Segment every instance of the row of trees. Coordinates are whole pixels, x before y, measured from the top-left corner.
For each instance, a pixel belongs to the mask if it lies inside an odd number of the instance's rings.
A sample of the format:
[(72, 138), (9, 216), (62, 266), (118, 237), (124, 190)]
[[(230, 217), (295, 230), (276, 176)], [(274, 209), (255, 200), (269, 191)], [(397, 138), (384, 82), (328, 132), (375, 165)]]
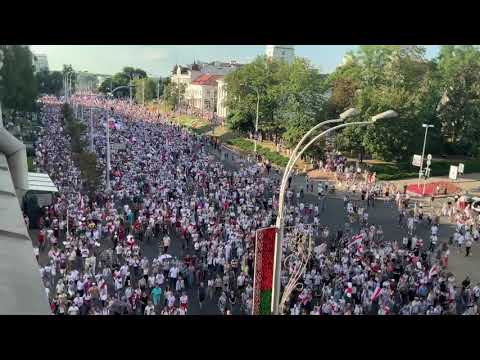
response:
[(0, 66), (0, 100), (4, 108), (8, 109), (14, 112), (33, 112), (37, 110), (36, 101), (40, 94), (62, 95), (64, 90), (63, 78), (66, 73), (73, 73), (70, 77), (72, 80), (72, 88), (75, 88), (76, 75), (71, 65), (64, 65), (63, 71), (55, 71), (41, 70), (35, 74), (33, 62), (34, 55), (28, 46), (14, 45), (0, 45), (0, 58), (3, 66)]
[(228, 96), (227, 105), (230, 110), (228, 121), (231, 127), (250, 132), (254, 127), (257, 97), (257, 91), (260, 97), (259, 130), (266, 134), (272, 134), (275, 141), (282, 140), (291, 148), (306, 131), (318, 122), (336, 117), (350, 106), (358, 109), (359, 115), (347, 121), (366, 120), (378, 113), (391, 109), (399, 113), (399, 118), (383, 121), (371, 127), (348, 127), (336, 136), (337, 148), (358, 154), (369, 154), (377, 158), (388, 160), (403, 160), (420, 151), (423, 134), (422, 122), (432, 124), (436, 126), (429, 134), (429, 148), (438, 153), (480, 155), (480, 147), (477, 139), (480, 134), (480, 123), (477, 119), (480, 109), (480, 52), (475, 46), (442, 46), (436, 59), (426, 60), (424, 46), (360, 46), (357, 51), (349, 53), (344, 64), (327, 76), (321, 74), (306, 59), (296, 58), (292, 64), (276, 61), (267, 61), (262, 57), (226, 76)]
[(267, 61), (265, 57), (259, 57), (254, 61), (229, 74), (225, 78), (228, 94), (226, 106), (230, 109), (228, 122), (231, 127), (243, 131), (250, 131), (254, 129), (257, 102), (259, 98), (259, 130), (266, 135), (270, 134), (276, 143), (281, 139), (290, 147), (294, 145), (305, 132), (325, 117), (326, 105), (326, 86), (324, 80), (325, 76), (319, 73), (306, 59), (296, 58), (291, 65), (283, 61)]
[(16, 113), (20, 111), (25, 112), (33, 112), (36, 108), (36, 101), (38, 93), (37, 83), (35, 78), (33, 64), (33, 55), (28, 46), (18, 45), (0, 45), (0, 55), (3, 66), (0, 66), (0, 101), (4, 108), (10, 109)]
[(124, 86), (125, 88), (120, 89), (115, 92), (114, 96), (128, 98), (130, 95), (129, 85), (133, 85), (132, 90), (132, 96), (137, 103), (146, 103), (155, 99), (159, 96), (163, 96), (166, 84), (169, 82), (169, 79), (161, 79), (157, 80), (150, 78), (144, 70), (138, 68), (128, 67), (124, 67), (122, 71), (113, 75), (112, 77), (106, 79), (100, 84), (99, 91), (105, 94), (109, 93), (116, 88)]
[(97, 166), (97, 161), (96, 154), (88, 151), (86, 146), (85, 135), (87, 128), (82, 122), (77, 119), (75, 119), (72, 108), (68, 104), (64, 104), (62, 110), (62, 116), (63, 114), (65, 132), (69, 136), (71, 145), (71, 150), (73, 154), (73, 158), (79, 167), (85, 184), (89, 192), (93, 194), (99, 185), (100, 175)]

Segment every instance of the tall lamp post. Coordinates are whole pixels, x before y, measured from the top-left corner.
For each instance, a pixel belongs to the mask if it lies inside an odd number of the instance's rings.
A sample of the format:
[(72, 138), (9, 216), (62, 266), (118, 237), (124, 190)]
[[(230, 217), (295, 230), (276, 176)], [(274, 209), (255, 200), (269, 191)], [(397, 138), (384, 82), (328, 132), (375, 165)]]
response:
[(420, 182), (423, 172), (423, 165), (425, 153), (426, 144), (428, 129), (434, 127), (434, 125), (428, 124), (422, 124), (422, 127), (425, 128), (425, 133), (423, 147), (422, 153), (421, 162), (419, 173), (419, 177), (418, 179), (417, 186), (419, 189)]
[[(107, 119), (106, 126), (107, 126), (106, 133), (107, 144), (106, 149), (107, 164), (106, 173), (106, 189), (107, 193), (111, 189), (110, 182), (110, 160), (111, 162), (110, 155), (110, 120), (108, 115), (108, 111), (106, 111), (106, 121)], [(113, 108), (112, 111), (113, 113)]]
[(67, 85), (68, 91), (67, 89), (68, 97), (67, 95), (68, 103), (70, 100), (70, 96), (72, 92), (72, 78), (69, 76), (74, 75), (75, 75), (75, 72), (70, 72), (66, 74), (67, 78)]
[(275, 247), (274, 260), (274, 280), (272, 296), (272, 314), (277, 315), (283, 313), (283, 306), (287, 300), (287, 296), (283, 296), (280, 300), (281, 281), (282, 245), (284, 234), (285, 191), (287, 187), (288, 179), (296, 162), (307, 149), (320, 138), (335, 130), (350, 126), (358, 126), (374, 124), (378, 120), (396, 117), (398, 114), (392, 110), (373, 116), (370, 121), (354, 122), (341, 124), (328, 129), (317, 135), (310, 141), (299, 151), (299, 149), (310, 134), (324, 124), (331, 123), (340, 122), (344, 120), (348, 117), (356, 114), (356, 109), (349, 109), (340, 116), (340, 119), (329, 120), (317, 125), (306, 133), (297, 145), (291, 155), (282, 179), (279, 196), (279, 207), (276, 225), (277, 229), (277, 239)]

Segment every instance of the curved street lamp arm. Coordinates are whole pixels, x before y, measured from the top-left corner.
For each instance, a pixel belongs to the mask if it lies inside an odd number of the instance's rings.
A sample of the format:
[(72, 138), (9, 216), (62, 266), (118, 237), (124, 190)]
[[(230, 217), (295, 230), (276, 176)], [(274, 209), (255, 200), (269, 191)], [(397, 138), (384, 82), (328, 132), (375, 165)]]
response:
[(298, 154), (293, 154), (291, 158), (293, 159), (289, 168), (286, 168), (283, 176), (279, 194), (279, 202), (278, 215), (276, 223), (277, 231), (277, 239), (274, 256), (275, 271), (274, 278), (274, 284), (272, 298), (272, 309), (274, 314), (278, 314), (281, 307), (280, 301), (281, 277), (282, 242), (284, 231), (284, 223), (283, 219), (285, 210), (285, 192), (288, 179), (294, 164), (309, 147), (321, 137), (335, 130), (346, 127), (356, 125), (365, 125), (372, 124), (374, 121), (364, 121), (360, 122), (353, 122), (341, 124), (328, 129), (324, 131), (315, 137), (307, 144), (306, 144)]
[(333, 120), (328, 120), (320, 123), (315, 126), (308, 131), (302, 138), (298, 143), (294, 149), (285, 169), (285, 172), (290, 171), (289, 169), (293, 166), (292, 163), (293, 156), (298, 152), (298, 150), (303, 143), (308, 137), (311, 134), (316, 130), (322, 126), (331, 123), (335, 123), (343, 121), (343, 119), (331, 119)]
[[(352, 122), (338, 125), (328, 129), (318, 135), (311, 140), (298, 154), (294, 159), (293, 162), (292, 167), (293, 169), (293, 164), (295, 164), (304, 152), (314, 143), (321, 137), (331, 132), (332, 131), (345, 127), (353, 125), (363, 125), (372, 124), (375, 122), (369, 121), (364, 121), (360, 122)], [(289, 172), (290, 174), (291, 170), (291, 168)]]

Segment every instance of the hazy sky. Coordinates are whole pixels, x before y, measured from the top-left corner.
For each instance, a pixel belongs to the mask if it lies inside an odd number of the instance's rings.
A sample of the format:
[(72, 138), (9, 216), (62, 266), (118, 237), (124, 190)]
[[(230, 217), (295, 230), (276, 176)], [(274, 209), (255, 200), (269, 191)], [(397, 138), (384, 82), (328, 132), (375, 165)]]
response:
[[(242, 63), (249, 62), (257, 56), (265, 54), (265, 45), (147, 45), (97, 45), (93, 46), (81, 45), (31, 45), (32, 52), (47, 54), (50, 70), (60, 70), (63, 64), (71, 64), (75, 70), (79, 70), (105, 74), (112, 74), (119, 71), (125, 66), (132, 66), (142, 68), (151, 76), (167, 76), (175, 64), (191, 64), (195, 58), (204, 61), (210, 61), (217, 60), (222, 61), (235, 60)], [(344, 55), (348, 50), (356, 49), (356, 45), (295, 45), (295, 55), (307, 58), (324, 73), (331, 72), (341, 62)], [(438, 45), (428, 45), (427, 50), (427, 58), (434, 57), (438, 51)]]

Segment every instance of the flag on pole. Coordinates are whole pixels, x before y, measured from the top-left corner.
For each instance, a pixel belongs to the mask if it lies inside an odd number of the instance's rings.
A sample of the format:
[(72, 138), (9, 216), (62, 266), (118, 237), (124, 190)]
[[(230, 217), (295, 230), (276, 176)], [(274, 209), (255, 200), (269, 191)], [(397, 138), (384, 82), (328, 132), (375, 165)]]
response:
[(429, 279), (430, 279), (434, 276), (438, 274), (438, 269), (437, 265), (433, 265), (429, 272), (429, 276), (428, 274)]
[(378, 285), (377, 286), (373, 293), (371, 297), (371, 300), (372, 302), (379, 298), (379, 297), (381, 294), (383, 289)]
[(276, 239), (276, 227), (271, 227), (257, 230), (256, 235), (255, 250), (254, 273), (253, 303), (252, 310), (253, 315), (267, 315), (271, 314), (271, 306), (274, 275), (274, 258)]
[(363, 238), (364, 237), (360, 234), (353, 236), (352, 239), (352, 241), (346, 246), (350, 247), (357, 244), (360, 244)]

